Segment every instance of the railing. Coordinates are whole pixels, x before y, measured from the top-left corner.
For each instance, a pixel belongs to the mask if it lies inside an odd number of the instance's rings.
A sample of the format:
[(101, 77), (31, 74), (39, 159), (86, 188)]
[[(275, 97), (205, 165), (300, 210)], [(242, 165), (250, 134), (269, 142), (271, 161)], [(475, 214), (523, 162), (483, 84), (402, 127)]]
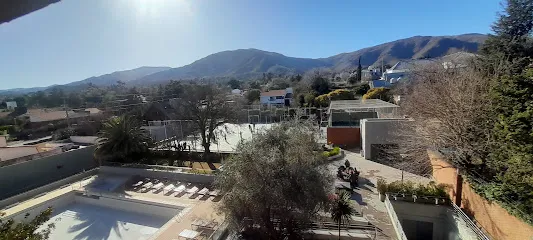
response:
[(460, 217), (475, 234), (478, 239), (481, 240), (490, 240), (490, 238), (473, 222), (456, 204), (452, 202), (451, 204), (456, 215)]
[(398, 238), (401, 240), (408, 240), (402, 227), (401, 223), (397, 217), (397, 215), (389, 199), (389, 198), (388, 194), (385, 199), (385, 204), (389, 214), (389, 216), (391, 219)]

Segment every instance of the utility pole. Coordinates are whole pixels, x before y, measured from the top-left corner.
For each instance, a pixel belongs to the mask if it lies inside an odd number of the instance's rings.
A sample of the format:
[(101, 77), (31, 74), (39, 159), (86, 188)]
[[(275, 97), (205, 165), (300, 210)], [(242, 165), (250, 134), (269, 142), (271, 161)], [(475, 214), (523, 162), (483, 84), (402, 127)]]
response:
[(66, 115), (67, 123), (68, 128), (70, 129), (71, 125), (70, 127), (70, 122), (69, 115), (66, 103), (66, 97), (63, 97), (64, 107)]

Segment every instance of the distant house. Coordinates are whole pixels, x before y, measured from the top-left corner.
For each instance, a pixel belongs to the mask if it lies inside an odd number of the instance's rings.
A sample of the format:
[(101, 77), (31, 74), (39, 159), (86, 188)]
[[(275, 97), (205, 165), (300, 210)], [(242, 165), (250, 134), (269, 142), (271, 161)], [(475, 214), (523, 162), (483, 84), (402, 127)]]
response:
[(42, 125), (59, 121), (66, 120), (68, 115), (68, 119), (75, 121), (75, 120), (85, 118), (92, 116), (98, 115), (102, 113), (102, 111), (96, 108), (89, 108), (82, 110), (69, 110), (67, 111), (59, 109), (28, 109), (26, 113), (19, 116), (21, 117), (25, 117), (29, 120), (33, 127), (41, 126)]
[(9, 110), (13, 110), (17, 107), (17, 103), (14, 101), (8, 101), (10, 102), (6, 102), (6, 108)]
[(372, 80), (368, 82), (371, 89), (374, 88), (384, 87), (385, 88), (389, 88), (393, 85), (388, 81), (382, 80)]
[(436, 58), (425, 59), (403, 60), (397, 62), (394, 66), (387, 70), (383, 73), (382, 80), (386, 80), (393, 84), (398, 81), (406, 78), (411, 71), (418, 67), (422, 67), (427, 66), (431, 64), (441, 64), (443, 68), (462, 68), (466, 67), (468, 63), (472, 58), (476, 56), (475, 54), (464, 52), (459, 52)]
[(244, 92), (242, 90), (238, 89), (233, 89), (232, 91), (231, 89), (231, 94), (236, 95), (240, 95)]
[(260, 103), (266, 105), (285, 105), (287, 106), (291, 104), (293, 95), (293, 90), (292, 88), (289, 88), (280, 90), (275, 90), (264, 92), (262, 92), (260, 96)]

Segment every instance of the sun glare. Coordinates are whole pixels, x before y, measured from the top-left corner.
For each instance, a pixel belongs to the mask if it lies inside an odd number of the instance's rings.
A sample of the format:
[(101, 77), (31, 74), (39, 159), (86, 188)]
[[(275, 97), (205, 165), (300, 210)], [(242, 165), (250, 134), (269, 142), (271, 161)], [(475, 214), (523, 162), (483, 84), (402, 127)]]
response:
[(135, 11), (137, 16), (142, 18), (149, 17), (159, 17), (168, 14), (191, 15), (192, 13), (190, 3), (186, 0), (131, 0), (127, 2), (135, 9)]

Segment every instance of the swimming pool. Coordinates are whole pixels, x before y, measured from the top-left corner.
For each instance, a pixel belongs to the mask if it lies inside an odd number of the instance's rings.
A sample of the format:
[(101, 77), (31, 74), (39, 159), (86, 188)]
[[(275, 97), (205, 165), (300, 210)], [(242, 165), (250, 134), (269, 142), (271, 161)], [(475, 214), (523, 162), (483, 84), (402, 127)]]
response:
[(174, 217), (179, 214), (182, 208), (175, 206), (168, 206), (155, 203), (136, 200), (116, 199), (107, 197), (87, 196), (78, 194), (63, 196), (62, 204), (54, 206), (54, 211), (53, 215), (47, 223), (42, 226), (46, 226), (49, 223), (54, 223), (55, 227), (51, 232), (50, 239), (76, 239), (83, 240), (87, 239), (104, 240), (141, 240), (148, 239), (158, 232), (161, 227)]

